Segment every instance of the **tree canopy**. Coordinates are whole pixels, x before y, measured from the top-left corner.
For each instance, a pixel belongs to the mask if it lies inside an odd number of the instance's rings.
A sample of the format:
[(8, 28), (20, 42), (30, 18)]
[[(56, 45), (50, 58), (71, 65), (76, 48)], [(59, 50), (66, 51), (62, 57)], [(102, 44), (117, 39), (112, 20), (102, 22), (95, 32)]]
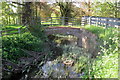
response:
[[(13, 24), (17, 23), (20, 24), (25, 22), (25, 20), (29, 21), (30, 17), (36, 16), (39, 17), (56, 17), (54, 16), (59, 17), (78, 17), (80, 18), (82, 16), (92, 16), (109, 17), (113, 17), (118, 18), (120, 17), (119, 13), (119, 9), (118, 4), (116, 1), (115, 3), (109, 2), (103, 2), (105, 3), (97, 2), (94, 3), (90, 2), (77, 2), (79, 3), (75, 2), (58, 2), (56, 1), (55, 3), (39, 2), (25, 2), (21, 3), (17, 2), (2, 2), (2, 18), (3, 24)], [(69, 19), (65, 19), (65, 23), (66, 25)]]

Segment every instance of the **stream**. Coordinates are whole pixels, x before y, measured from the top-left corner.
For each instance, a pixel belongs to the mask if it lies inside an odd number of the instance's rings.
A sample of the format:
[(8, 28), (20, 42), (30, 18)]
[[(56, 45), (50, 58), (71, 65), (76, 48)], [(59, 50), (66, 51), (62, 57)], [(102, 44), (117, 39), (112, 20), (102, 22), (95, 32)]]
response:
[[(52, 48), (50, 49), (55, 51), (51, 51), (52, 53), (53, 54), (49, 56), (52, 57), (52, 59), (47, 59), (47, 61), (39, 62), (41, 63), (35, 66), (23, 76), (22, 77), (20, 80), (25, 80), (31, 78), (81, 78), (84, 74), (84, 66), (85, 68), (88, 61), (88, 54), (84, 53), (84, 50), (82, 48), (78, 47), (76, 41), (77, 43), (77, 38), (73, 36), (65, 36), (57, 35), (57, 37), (55, 36), (49, 39), (53, 42), (54, 41), (55, 46), (55, 50), (53, 46)], [(53, 57), (54, 57), (56, 58), (53, 59)], [(60, 49), (60, 50), (57, 49), (61, 48)]]
[[(84, 74), (83, 70), (85, 65), (86, 65), (87, 61), (88, 60), (86, 55), (84, 54), (83, 53), (83, 49), (75, 45), (77, 45), (76, 41), (77, 43), (77, 38), (73, 36), (69, 36), (57, 35), (57, 37), (55, 36), (51, 36), (49, 37), (52, 42), (54, 41), (55, 43), (54, 42), (55, 46), (55, 49), (52, 48), (51, 50), (55, 50), (52, 52), (55, 54), (59, 54), (60, 51), (58, 49), (59, 49), (58, 47), (62, 48), (62, 54), (57, 57), (57, 58), (50, 60), (49, 59), (45, 62), (44, 63), (41, 67), (41, 64), (38, 68), (38, 66), (32, 70), (33, 71), (29, 73), (24, 76), (25, 77), (20, 79), (23, 80), (28, 78), (32, 78), (30, 77), (35, 78), (79, 78), (84, 75)], [(57, 55), (52, 55), (55, 56)], [(57, 47), (57, 50), (56, 48)]]
[(54, 61), (47, 61), (47, 62), (43, 67), (42, 65), (43, 74), (42, 78), (49, 78), (50, 75), (52, 78), (67, 78), (65, 77), (70, 78), (80, 78), (80, 76), (81, 76), (85, 73), (76, 73), (73, 68), (74, 67), (66, 66), (65, 64), (61, 63), (54, 63)]

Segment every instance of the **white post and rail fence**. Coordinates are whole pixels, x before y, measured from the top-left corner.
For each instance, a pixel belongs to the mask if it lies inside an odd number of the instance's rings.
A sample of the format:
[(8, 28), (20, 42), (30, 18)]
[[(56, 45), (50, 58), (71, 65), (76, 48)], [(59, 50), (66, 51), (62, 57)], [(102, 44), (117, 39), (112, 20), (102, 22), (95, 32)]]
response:
[(100, 17), (89, 16), (85, 16), (83, 17), (82, 18), (81, 25), (84, 26), (88, 24), (90, 25), (103, 26), (107, 28), (108, 27), (113, 27), (120, 28), (120, 18), (114, 18)]

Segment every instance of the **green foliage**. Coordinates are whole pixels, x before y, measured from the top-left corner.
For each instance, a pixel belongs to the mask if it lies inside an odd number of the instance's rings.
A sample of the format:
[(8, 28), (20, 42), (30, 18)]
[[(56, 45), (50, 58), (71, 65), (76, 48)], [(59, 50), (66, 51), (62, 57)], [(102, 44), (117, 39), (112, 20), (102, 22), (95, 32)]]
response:
[[(95, 78), (118, 78), (118, 53), (119, 55), (118, 48), (118, 39), (116, 36), (112, 38), (114, 43), (113, 45), (109, 44), (108, 48), (104, 47), (102, 47), (101, 52), (98, 53), (101, 54), (101, 55), (97, 57), (97, 58), (94, 62), (92, 66), (92, 70), (90, 74), (93, 75), (94, 75)], [(108, 44), (107, 42), (106, 44)]]
[(82, 71), (82, 70), (86, 69), (86, 67), (88, 63), (89, 58), (87, 56), (83, 55), (81, 55), (78, 59), (76, 63), (74, 64), (74, 68), (76, 71), (77, 72), (81, 73)]
[(114, 54), (110, 53), (112, 54), (108, 54), (104, 53), (104, 55), (100, 57), (99, 56), (97, 61), (96, 59), (92, 67), (92, 71), (91, 71), (90, 75), (94, 75), (94, 78), (118, 78), (118, 53)]
[(4, 58), (8, 59), (14, 62), (16, 62), (14, 61), (21, 57), (26, 56), (26, 54), (20, 49), (26, 49), (27, 50), (39, 52), (42, 51), (43, 47), (42, 45), (43, 43), (41, 40), (34, 36), (29, 33), (25, 33), (23, 34), (19, 34), (10, 36), (6, 36), (2, 38), (2, 43), (3, 57)]
[(114, 40), (112, 39), (115, 35), (117, 38), (118, 34), (118, 29), (113, 27), (105, 28), (104, 28), (100, 26), (98, 27), (99, 26), (90, 25), (92, 26), (88, 25), (84, 27), (84, 28), (97, 35), (99, 39), (100, 43), (101, 41), (104, 46), (104, 42), (103, 44), (104, 41), (108, 43), (107, 45), (106, 43), (106, 48), (108, 45), (112, 45), (113, 47), (114, 43)]
[[(118, 44), (119, 39), (118, 34), (118, 30), (114, 28), (108, 28), (106, 29), (98, 27), (92, 26), (86, 26), (86, 29), (91, 31), (97, 35), (98, 35), (98, 37), (103, 41), (101, 41), (102, 43), (100, 52), (97, 53), (101, 55), (97, 56), (97, 58), (93, 59), (87, 68), (91, 69), (89, 71), (89, 73), (86, 69), (85, 73), (87, 73), (82, 77), (87, 78), (85, 77), (89, 78), (87, 77), (96, 78), (118, 78), (118, 53), (119, 55)], [(87, 74), (88, 73), (90, 74)]]
[(81, 73), (82, 71), (82, 70), (86, 69), (86, 67), (88, 63), (89, 57), (87, 57), (91, 55), (87, 53), (85, 53), (83, 49), (77, 46), (73, 45), (66, 45), (62, 46), (63, 48), (63, 53), (64, 53), (61, 57), (61, 58), (63, 61), (68, 60), (73, 60), (74, 62), (73, 68), (77, 73)]
[(94, 16), (107, 17), (117, 17), (117, 19), (120, 15), (118, 14), (117, 3), (106, 2), (104, 3), (98, 2), (94, 4), (92, 10), (93, 8), (93, 14)]
[(21, 16), (15, 11), (18, 10), (20, 11), (20, 8), (17, 8), (19, 7), (9, 2), (2, 2), (2, 10), (1, 8), (2, 16), (0, 18), (2, 20), (2, 24), (5, 25), (12, 24), (16, 24), (16, 18), (17, 20), (17, 24), (21, 21), (19, 20), (21, 19), (17, 18)]

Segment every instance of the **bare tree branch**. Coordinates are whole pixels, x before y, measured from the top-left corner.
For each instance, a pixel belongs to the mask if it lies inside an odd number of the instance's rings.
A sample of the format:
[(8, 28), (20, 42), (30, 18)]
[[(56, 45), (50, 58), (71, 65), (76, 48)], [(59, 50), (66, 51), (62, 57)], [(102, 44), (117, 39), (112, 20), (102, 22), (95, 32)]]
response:
[(25, 6), (25, 5), (18, 2), (11, 2), (18, 5), (20, 5)]

